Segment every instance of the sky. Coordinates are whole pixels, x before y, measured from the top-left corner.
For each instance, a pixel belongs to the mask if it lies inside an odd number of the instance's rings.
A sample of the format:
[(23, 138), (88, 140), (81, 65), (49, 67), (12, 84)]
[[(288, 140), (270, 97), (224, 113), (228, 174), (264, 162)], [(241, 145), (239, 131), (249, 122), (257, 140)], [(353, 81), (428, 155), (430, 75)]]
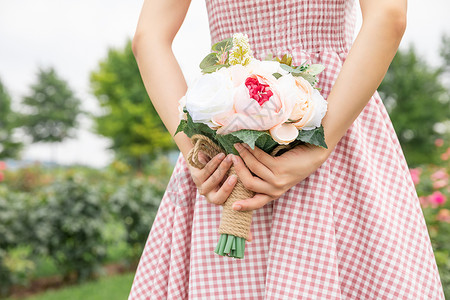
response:
[[(90, 73), (97, 68), (99, 61), (105, 58), (109, 47), (123, 47), (126, 41), (134, 35), (143, 0), (0, 0), (0, 78), (13, 98), (13, 109), (20, 111), (20, 99), (30, 93), (29, 86), (36, 80), (36, 73), (39, 67), (54, 67), (59, 75), (66, 80), (82, 101), (83, 110), (96, 113), (100, 112), (96, 99), (90, 94), (89, 79)], [(447, 15), (450, 10), (450, 0), (409, 0), (408, 5), (408, 15), (407, 28), (399, 48), (407, 48), (410, 44), (414, 44), (419, 54), (425, 57), (430, 64), (438, 65), (440, 61), (438, 56), (441, 34), (446, 33), (450, 35), (450, 22)], [(29, 145), (27, 139), (18, 132), (15, 137), (27, 143), (27, 147), (22, 153), (22, 158), (29, 160), (44, 160), (67, 164), (77, 163), (98, 167), (106, 166), (113, 158), (113, 153), (108, 150), (109, 140), (91, 133), (92, 121), (86, 118), (81, 118), (81, 127), (77, 132), (77, 137), (53, 147), (43, 144)], [(188, 84), (200, 73), (198, 65), (201, 60), (210, 50), (210, 36), (207, 12), (204, 0), (192, 0), (188, 13), (173, 43), (173, 51), (182, 70)], [(355, 37), (361, 24), (361, 16), (359, 16)]]

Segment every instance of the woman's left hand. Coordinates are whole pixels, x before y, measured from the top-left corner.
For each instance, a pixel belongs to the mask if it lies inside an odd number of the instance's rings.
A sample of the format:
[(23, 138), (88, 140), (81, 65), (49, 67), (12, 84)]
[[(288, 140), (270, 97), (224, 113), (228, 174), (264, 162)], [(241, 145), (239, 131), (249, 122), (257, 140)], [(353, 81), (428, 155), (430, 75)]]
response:
[[(319, 168), (329, 156), (330, 149), (325, 149), (314, 145), (308, 144), (299, 145), (279, 156), (274, 157), (257, 147), (253, 150), (245, 143), (234, 145), (240, 156), (233, 155), (233, 162), (236, 173), (246, 188), (257, 193), (251, 198), (237, 201), (233, 205), (234, 210), (244, 211), (257, 209), (262, 207), (269, 202), (278, 198), (294, 185), (303, 180)], [(255, 177), (252, 172), (256, 175)]]

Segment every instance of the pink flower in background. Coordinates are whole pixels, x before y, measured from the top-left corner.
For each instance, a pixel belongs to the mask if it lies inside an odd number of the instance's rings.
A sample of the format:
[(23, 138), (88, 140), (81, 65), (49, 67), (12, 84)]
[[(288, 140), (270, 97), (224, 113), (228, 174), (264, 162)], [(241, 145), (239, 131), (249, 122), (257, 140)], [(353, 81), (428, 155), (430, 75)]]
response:
[(5, 170), (7, 167), (5, 162), (4, 161), (0, 161), (0, 170)]
[(419, 168), (414, 168), (416, 169), (411, 169), (409, 170), (410, 172), (413, 183), (416, 185), (420, 182), (420, 175), (422, 170)]
[(441, 154), (441, 159), (445, 161), (447, 161), (450, 157), (450, 147), (448, 148), (447, 148), (446, 152)]
[(446, 196), (440, 192), (438, 191), (436, 191), (428, 197), (428, 200), (433, 204), (437, 205), (441, 205), (445, 203), (446, 201)]
[(425, 208), (425, 207), (429, 206), (428, 197), (424, 196), (420, 196), (419, 199), (421, 206)]
[(446, 209), (441, 209), (437, 215), (436, 218), (438, 221), (450, 223), (450, 210)]
[(436, 180), (447, 179), (449, 175), (446, 173), (445, 169), (439, 169), (439, 170), (435, 172), (431, 175), (431, 179), (434, 180)]
[(447, 186), (448, 184), (448, 180), (446, 179), (442, 180), (439, 180), (434, 182), (433, 184), (433, 188), (436, 189), (440, 189)]
[(439, 169), (438, 171), (434, 172), (431, 176), (431, 178), (433, 182), (433, 188), (435, 189), (439, 189), (444, 187), (447, 186), (448, 182), (448, 178), (449, 176), (446, 171), (445, 169)]
[(440, 138), (439, 138), (435, 140), (435, 144), (438, 148), (439, 147), (443, 146), (444, 142), (444, 140)]

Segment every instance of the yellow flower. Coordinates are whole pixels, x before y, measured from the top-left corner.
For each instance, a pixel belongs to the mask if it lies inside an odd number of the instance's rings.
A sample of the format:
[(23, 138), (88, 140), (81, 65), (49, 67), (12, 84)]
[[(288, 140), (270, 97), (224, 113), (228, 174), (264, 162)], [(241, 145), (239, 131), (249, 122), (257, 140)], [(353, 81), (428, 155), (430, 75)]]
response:
[(250, 63), (253, 58), (252, 56), (252, 52), (250, 48), (249, 41), (247, 34), (237, 33), (233, 35), (233, 46), (229, 54), (229, 61), (230, 65), (234, 65), (239, 64), (245, 66)]

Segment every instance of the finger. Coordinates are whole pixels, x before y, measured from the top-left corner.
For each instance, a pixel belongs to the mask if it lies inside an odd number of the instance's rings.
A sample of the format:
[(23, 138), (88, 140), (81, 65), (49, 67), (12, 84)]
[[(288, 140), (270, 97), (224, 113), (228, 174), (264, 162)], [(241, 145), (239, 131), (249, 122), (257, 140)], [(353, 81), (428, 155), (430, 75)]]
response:
[(220, 164), (213, 173), (206, 180), (202, 185), (201, 189), (202, 189), (203, 194), (206, 194), (212, 191), (216, 191), (219, 189), (218, 187), (232, 164), (231, 155), (228, 155)]
[(262, 207), (268, 203), (273, 200), (271, 196), (265, 194), (261, 194), (257, 193), (251, 198), (246, 199), (244, 200), (240, 200), (235, 202), (232, 207), (233, 210), (242, 211), (246, 211), (258, 209)]
[(273, 187), (268, 183), (258, 177), (252, 175), (250, 171), (239, 156), (233, 155), (232, 158), (235, 171), (241, 181), (246, 188), (252, 191), (259, 193), (265, 193), (269, 194)]
[(202, 152), (204, 151), (199, 151), (198, 156), (198, 161), (203, 164), (205, 165), (212, 159), (209, 156), (204, 153)]
[(264, 165), (270, 170), (277, 165), (277, 163), (276, 158), (272, 156), (256, 146), (255, 146), (253, 150), (248, 144), (242, 143), (243, 147), (244, 147), (260, 162)]
[(237, 176), (235, 175), (231, 175), (216, 192), (213, 192), (208, 195), (208, 199), (211, 203), (219, 205), (223, 204), (228, 198), (232, 191), (237, 181)]
[(262, 163), (246, 148), (247, 147), (242, 146), (247, 144), (242, 144), (236, 143), (234, 145), (240, 156), (241, 156), (245, 163), (248, 168), (255, 174), (266, 181), (270, 181), (269, 182), (273, 180), (273, 174), (271, 170), (269, 169)]
[(217, 167), (220, 163), (225, 157), (225, 154), (223, 153), (219, 153), (210, 160), (204, 167), (200, 173), (199, 178), (201, 182), (203, 182), (207, 180), (211, 174), (215, 171)]

